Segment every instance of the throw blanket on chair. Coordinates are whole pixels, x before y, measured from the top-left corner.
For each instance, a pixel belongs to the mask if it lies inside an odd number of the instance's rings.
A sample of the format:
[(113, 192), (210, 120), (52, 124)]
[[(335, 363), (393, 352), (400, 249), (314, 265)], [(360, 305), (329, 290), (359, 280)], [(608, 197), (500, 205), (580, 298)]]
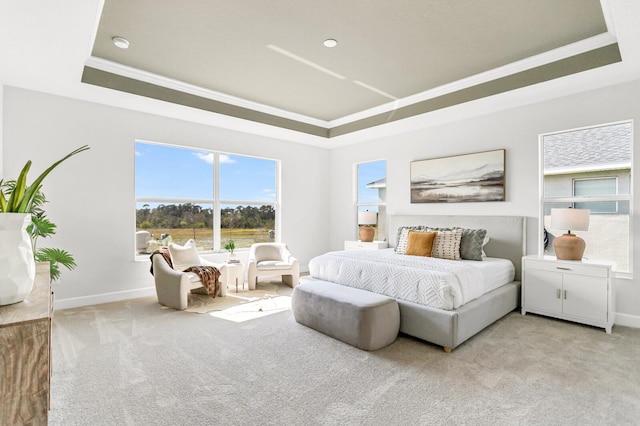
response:
[[(221, 274), (217, 268), (213, 266), (191, 266), (182, 272), (192, 272), (197, 274), (207, 292), (207, 294), (214, 298), (219, 295), (220, 287), (219, 278)], [(161, 255), (173, 270), (173, 266), (169, 250), (167, 247), (161, 247), (153, 252), (150, 257), (151, 263), (150, 272), (153, 276), (153, 262), (152, 260), (154, 255)]]
[(219, 270), (215, 267), (211, 266), (191, 266), (182, 272), (191, 272), (196, 273), (199, 277), (204, 287), (209, 295), (213, 298), (219, 295), (220, 289), (219, 277), (221, 274)]
[(173, 269), (173, 266), (171, 256), (168, 247), (161, 247), (158, 249), (154, 250), (150, 256), (151, 264), (150, 268), (150, 272), (152, 276), (154, 275), (153, 268), (153, 262), (152, 260), (154, 255), (158, 254), (161, 255), (171, 268)]

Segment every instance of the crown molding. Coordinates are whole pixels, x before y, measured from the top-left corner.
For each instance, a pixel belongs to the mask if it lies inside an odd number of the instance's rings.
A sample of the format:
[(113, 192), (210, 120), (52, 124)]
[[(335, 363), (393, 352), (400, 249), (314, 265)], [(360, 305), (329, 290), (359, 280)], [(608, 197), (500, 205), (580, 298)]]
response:
[(284, 118), (321, 127), (328, 128), (329, 122), (258, 103), (250, 101), (208, 89), (128, 66), (93, 56), (91, 56), (85, 61), (85, 66), (132, 79), (204, 98)]
[(541, 66), (616, 43), (617, 39), (612, 33), (608, 32), (592, 37), (546, 52), (481, 73), (444, 85), (413, 95), (334, 120), (328, 123), (331, 128), (368, 118), (378, 114), (385, 113), (420, 102), (458, 91)]

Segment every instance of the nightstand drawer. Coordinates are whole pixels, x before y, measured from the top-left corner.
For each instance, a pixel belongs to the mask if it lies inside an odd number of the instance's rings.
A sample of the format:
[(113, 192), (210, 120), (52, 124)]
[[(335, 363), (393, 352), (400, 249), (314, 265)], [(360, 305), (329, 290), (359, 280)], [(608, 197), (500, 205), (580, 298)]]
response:
[(610, 269), (606, 267), (595, 265), (591, 265), (576, 261), (577, 262), (563, 262), (559, 261), (551, 262), (548, 261), (525, 259), (525, 269), (532, 269), (553, 272), (559, 272), (567, 274), (586, 275), (586, 276), (608, 278)]

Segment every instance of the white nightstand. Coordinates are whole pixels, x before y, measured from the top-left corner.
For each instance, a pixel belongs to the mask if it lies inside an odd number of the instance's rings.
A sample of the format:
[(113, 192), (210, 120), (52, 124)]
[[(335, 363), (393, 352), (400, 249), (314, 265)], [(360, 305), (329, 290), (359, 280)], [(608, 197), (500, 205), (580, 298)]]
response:
[(522, 258), (522, 314), (529, 312), (604, 328), (610, 334), (614, 321), (614, 298), (612, 280), (612, 270), (614, 263), (606, 261), (570, 261), (558, 260), (554, 257), (530, 255)]
[(357, 240), (359, 241), (344, 241), (344, 250), (376, 250), (383, 249), (388, 247), (388, 243), (385, 241), (364, 242)]
[(227, 288), (231, 290), (235, 288), (237, 294), (240, 285), (244, 291), (244, 268), (242, 263), (225, 263), (225, 270), (226, 271), (225, 278), (225, 283), (223, 283)]

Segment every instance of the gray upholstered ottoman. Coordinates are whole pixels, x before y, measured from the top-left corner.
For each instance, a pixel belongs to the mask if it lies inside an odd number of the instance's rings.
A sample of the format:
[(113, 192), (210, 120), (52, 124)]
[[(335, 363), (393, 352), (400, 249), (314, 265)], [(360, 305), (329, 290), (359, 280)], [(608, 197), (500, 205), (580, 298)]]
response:
[(292, 308), (295, 319), (300, 323), (358, 348), (366, 350), (375, 350), (380, 349), (394, 342), (398, 335), (400, 320), (399, 307), (395, 299), (382, 295), (321, 280), (308, 279), (294, 288), (292, 299)]

